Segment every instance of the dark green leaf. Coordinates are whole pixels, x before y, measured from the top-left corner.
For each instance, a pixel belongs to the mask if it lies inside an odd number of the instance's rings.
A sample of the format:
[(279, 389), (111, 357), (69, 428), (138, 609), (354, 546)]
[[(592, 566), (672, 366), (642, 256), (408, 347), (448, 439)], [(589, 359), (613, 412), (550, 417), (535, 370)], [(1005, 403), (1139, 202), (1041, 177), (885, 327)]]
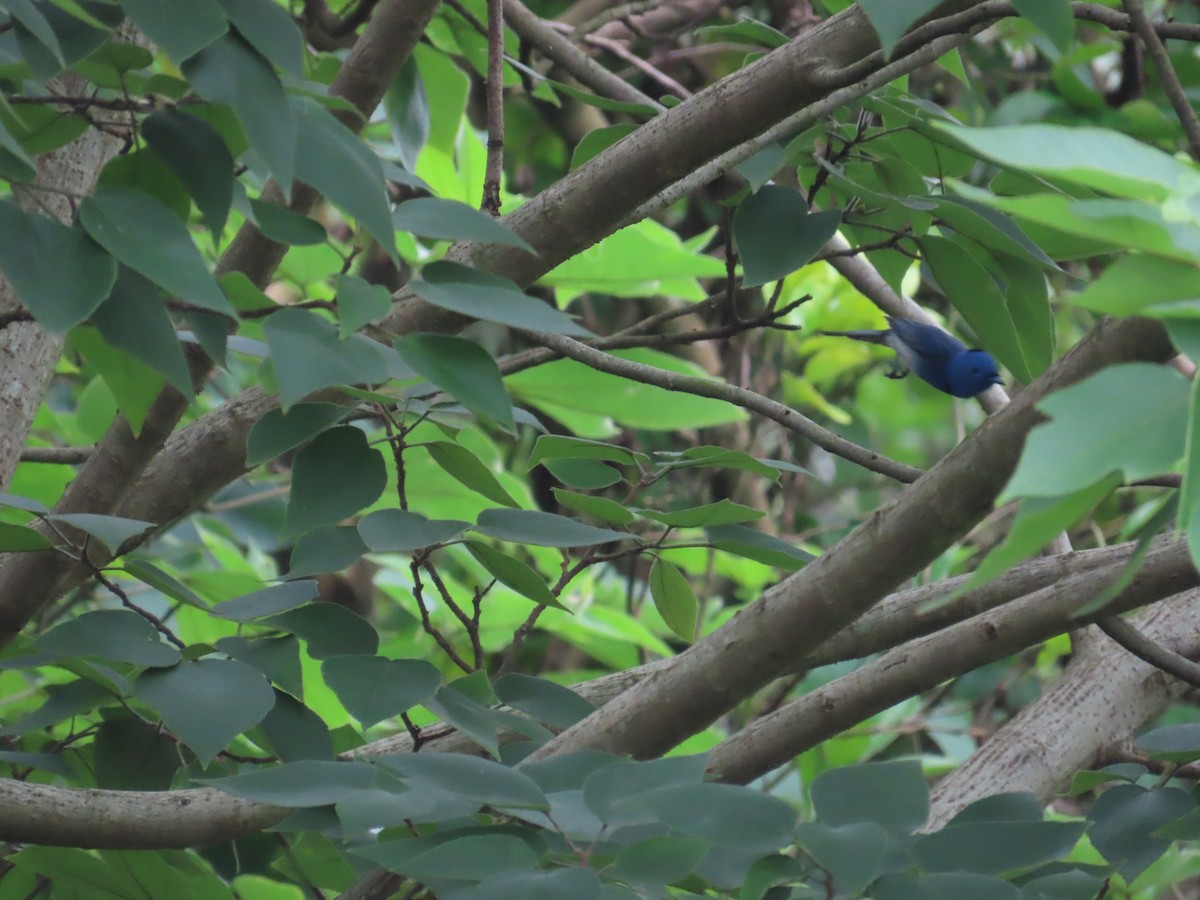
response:
[(583, 719), (597, 708), (592, 703), (568, 688), (543, 678), (517, 673), (512, 673), (499, 677), (494, 685), (495, 693), (502, 702), (556, 728), (564, 729)]
[(966, 871), (995, 875), (1014, 870), (1028, 868), (1062, 858), (1070, 852), (1084, 831), (1083, 823), (1063, 822), (981, 822), (946, 827), (937, 832), (919, 837), (910, 851), (915, 862), (925, 871)]
[(52, 54), (62, 65), (66, 65), (58, 38), (46, 16), (31, 0), (5, 0), (3, 7), (15, 21), (20, 23), (23, 28)]
[(534, 510), (510, 509), (490, 509), (481, 512), (473, 529), (496, 539), (554, 547), (578, 547), (631, 539), (628, 533), (586, 525), (570, 518)]
[(348, 412), (344, 407), (327, 403), (299, 403), (292, 406), (285, 412), (278, 408), (269, 410), (252, 428), (247, 439), (246, 464), (250, 467), (255, 467), (300, 445), (342, 418)]
[(623, 810), (648, 814), (658, 821), (683, 834), (703, 839), (717, 845), (766, 852), (776, 850), (790, 843), (796, 824), (796, 815), (792, 808), (783, 800), (740, 785), (701, 783), (660, 787), (626, 799), (620, 804)]
[(180, 661), (180, 652), (173, 646), (164, 642), (161, 635), (149, 621), (131, 610), (121, 609), (91, 611), (66, 621), (35, 639), (32, 646), (64, 656), (86, 656), (127, 663), (136, 666), (171, 666)]
[(765, 515), (763, 511), (735, 503), (726, 498), (718, 502), (671, 512), (662, 512), (645, 509), (637, 509), (638, 514), (644, 517), (673, 527), (690, 528), (710, 528), (760, 519)]
[(469, 523), (455, 520), (429, 520), (420, 515), (406, 510), (384, 509), (370, 513), (358, 522), (358, 533), (372, 552), (406, 552), (438, 544), (455, 539), (469, 527)]
[(717, 549), (768, 565), (794, 570), (813, 559), (813, 555), (802, 550), (783, 540), (741, 525), (730, 524), (716, 526), (706, 529), (709, 541)]
[(322, 664), (322, 676), (350, 714), (366, 729), (390, 717), (396, 716), (433, 695), (441, 680), (440, 673), (432, 664), (423, 660), (391, 660), (376, 656), (356, 655), (339, 655), (326, 658)]
[(453, 794), (502, 809), (548, 809), (548, 802), (539, 787), (526, 775), (494, 761), (456, 753), (388, 755), (376, 757), (378, 763), (413, 784), (427, 783)]
[(711, 843), (693, 839), (665, 835), (650, 838), (625, 848), (616, 856), (609, 871), (614, 878), (637, 884), (672, 884), (684, 878), (696, 868), (711, 849)]
[(424, 706), (442, 720), (470, 738), (494, 758), (499, 758), (499, 717), (496, 712), (471, 699), (451, 686), (443, 686), (437, 690), (434, 696), (424, 701)]
[(635, 515), (619, 503), (608, 498), (588, 496), (558, 488), (552, 488), (553, 493), (560, 504), (576, 512), (618, 525), (628, 525), (636, 519)]
[(206, 121), (178, 110), (153, 113), (142, 122), (142, 134), (150, 148), (176, 175), (192, 196), (214, 238), (220, 238), (232, 202), (234, 177), (234, 160), (221, 135)]
[(211, 609), (211, 614), (239, 622), (247, 622), (296, 608), (317, 598), (319, 593), (316, 581), (293, 581), (268, 587), (243, 596), (216, 604)]
[(622, 474), (613, 467), (598, 461), (582, 459), (546, 460), (543, 465), (557, 480), (569, 486), (585, 490), (599, 490), (616, 484), (622, 480)]
[(473, 318), (496, 322), (525, 330), (581, 336), (588, 336), (592, 333), (566, 314), (523, 293), (513, 281), (448, 261), (436, 261), (422, 268), (422, 278), (410, 282), (411, 289), (424, 300), (435, 305)]
[(316, 659), (320, 659), (349, 654), (374, 654), (378, 648), (379, 637), (373, 626), (363, 618), (347, 608), (332, 603), (318, 603), (290, 610), (265, 620), (261, 624), (291, 632), (306, 642), (309, 655)]
[(869, 822), (847, 825), (835, 828), (814, 822), (800, 824), (797, 829), (797, 841), (806, 853), (829, 874), (831, 881), (830, 889), (846, 896), (857, 896), (875, 879), (882, 869), (888, 842), (887, 832), (877, 824)]
[(367, 437), (361, 429), (351, 426), (339, 426), (323, 432), (298, 451), (294, 459), (291, 491), (282, 533), (288, 536), (295, 536), (321, 525), (332, 524), (357, 512), (380, 497), (387, 483), (387, 476), (382, 454), (368, 445)]
[(22, 497), (5, 493), (0, 493), (0, 507), (5, 507), (18, 509), (36, 514), (40, 516), (50, 512), (49, 507), (40, 501), (32, 498)]
[(749, 41), (774, 50), (791, 40), (786, 34), (762, 22), (747, 17), (739, 19), (735, 24), (700, 28), (695, 31), (696, 36), (707, 42), (738, 41)]
[(375, 768), (368, 763), (352, 761), (344, 762), (313, 760), (305, 760), (252, 770), (234, 776), (199, 780), (202, 784), (248, 800), (288, 807), (322, 806), (335, 803), (349, 791), (371, 788), (375, 779)]
[[(319, 760), (332, 761), (335, 757), (330, 731), (321, 718), (288, 693), (276, 689), (276, 703), (261, 723), (261, 727), (271, 747), (282, 762), (288, 763), (303, 760)], [(292, 644), (296, 645), (295, 638), (290, 638)], [(297, 657), (296, 667), (299, 671), (299, 661)]]
[(97, 788), (134, 791), (169, 790), (175, 774), (182, 764), (177, 744), (153, 724), (128, 714), (105, 719), (99, 726), (93, 744)]
[(878, 36), (886, 58), (890, 56), (892, 51), (903, 36), (919, 19), (938, 6), (940, 0), (862, 0), (860, 5)]
[(1200, 757), (1200, 723), (1185, 723), (1159, 727), (1137, 737), (1135, 744), (1139, 749), (1153, 757), (1179, 763), (1190, 762)]
[(429, 238), (499, 244), (518, 247), (532, 253), (536, 251), (526, 241), (499, 221), (468, 205), (457, 201), (433, 197), (422, 197), (405, 201), (397, 206), (392, 216), (393, 225), (398, 230)]
[(10, 181), (27, 182), (34, 181), (37, 176), (37, 171), (28, 155), (15, 138), (9, 133), (3, 116), (0, 116), (0, 176)]
[(305, 99), (298, 105), (296, 121), (299, 133), (295, 156), (295, 176), (314, 187), (340, 208), (356, 218), (359, 224), (377, 240), (384, 251), (394, 258), (396, 254), (392, 222), (382, 169), (378, 159), (364, 142), (315, 101)]
[(210, 607), (189, 588), (161, 569), (146, 561), (138, 559), (124, 562), (124, 571), (168, 597), (190, 606), (208, 611)]
[[(238, 636), (220, 638), (215, 645), (218, 650), (253, 667), (261, 672), (271, 681), (298, 698), (304, 698), (303, 681), (298, 640), (294, 634), (280, 636), (247, 638)], [(273, 710), (278, 709), (278, 701)]]
[(304, 53), (304, 40), (295, 21), (285, 8), (269, 0), (217, 0), (240, 35), (248, 41), (260, 54), (276, 66), (297, 77), (303, 75)]
[(403, 824), (408, 820), (430, 823), (457, 819), (477, 812), (480, 804), (423, 784), (412, 785), (406, 791), (389, 785), (390, 790), (377, 789), (349, 792), (337, 802), (337, 814), (342, 825), (349, 834), (366, 833), (373, 829)]
[(114, 157), (105, 165), (98, 178), (97, 187), (123, 187), (135, 189), (160, 201), (182, 222), (187, 221), (192, 209), (192, 200), (182, 182), (161, 159), (148, 150), (140, 150)]
[(529, 869), (537, 863), (538, 855), (520, 838), (500, 833), (471, 835), (451, 840), (434, 847), (400, 867), (407, 876), (420, 881), (444, 878), (469, 879), (473, 880), (517, 869)]
[(449, 474), (465, 486), (495, 502), (514, 507), (520, 506), (501, 485), (492, 472), (468, 449), (460, 445), (449, 442), (435, 442), (423, 445), (435, 462)]
[(234, 34), (226, 34), (186, 61), (180, 68), (198, 94), (210, 101), (227, 104), (233, 108), (253, 148), (262, 158), (285, 192), (290, 192), (294, 168), (298, 130), (294, 114), (278, 78), (268, 62), (242, 38)]
[(274, 693), (262, 674), (250, 666), (235, 660), (204, 659), (197, 661), (183, 661), (173, 668), (146, 670), (133, 686), (134, 696), (157, 712), (170, 730), (194, 751), (205, 766), (237, 735), (259, 723), (274, 704)]
[(688, 580), (678, 568), (658, 558), (653, 564), (649, 576), (650, 591), (656, 608), (663, 619), (675, 634), (689, 643), (695, 639), (698, 616), (698, 602)]
[(165, 206), (153, 197), (133, 188), (115, 186), (98, 189), (80, 205), (80, 221), (91, 237), (119, 260), (179, 298), (216, 312), (232, 316), (234, 311), (205, 264), (185, 225)]
[(336, 278), (337, 304), (340, 335), (344, 338), (357, 331), (369, 322), (384, 317), (391, 307), (391, 295), (385, 286), (369, 283), (360, 278), (342, 274)]
[(929, 813), (929, 791), (919, 762), (906, 760), (862, 764), (825, 770), (818, 775), (811, 788), (812, 802), (819, 821), (834, 827), (864, 822), (875, 822), (896, 838), (906, 836), (925, 823)]
[(194, 393), (189, 367), (158, 288), (131, 268), (121, 266), (111, 294), (92, 314), (92, 321), (105, 340), (112, 346), (134, 357), (161, 375), (180, 392), (188, 396)]
[(1108, 367), (1081, 382), (1057, 391), (1037, 404), (1052, 420), (1031, 430), (1018, 467), (1001, 496), (1001, 502), (1019, 496), (1056, 496), (1092, 485), (1117, 470), (1128, 480), (1135, 480), (1170, 470), (1183, 456), (1189, 400), (1189, 382), (1172, 369), (1145, 363), (1130, 363)]
[(38, 709), (13, 723), (0, 728), (0, 735), (15, 735), (31, 733), (54, 725), (66, 719), (92, 710), (103, 703), (112, 702), (113, 694), (105, 687), (92, 681), (78, 679), (60, 685), (52, 684), (46, 687), (47, 699)]
[(565, 608), (560, 604), (542, 576), (525, 563), (494, 548), (476, 541), (466, 541), (466, 547), (475, 559), (497, 580), (536, 604)]
[(286, 578), (291, 579), (339, 571), (346, 568), (368, 551), (355, 526), (324, 526), (312, 530), (300, 537), (292, 551), (290, 564)]
[(325, 243), (328, 237), (325, 227), (319, 222), (309, 217), (272, 203), (250, 198), (248, 202), (252, 218), (264, 236), (283, 244), (303, 246)]
[(80, 229), (70, 228), (44, 216), (26, 213), (10, 202), (0, 200), (0, 232), (22, 236), (20, 241), (8, 240), (0, 241), (0, 268), (11, 283), (22, 303), (47, 330), (62, 334), (87, 319), (108, 295), (117, 274), (116, 262)]
[(228, 31), (228, 23), (220, 5), (214, 0), (199, 0), (189, 4), (186, 15), (180, 15), (178, 9), (161, 0), (129, 0), (121, 5), (126, 13), (150, 39), (166, 51), (177, 65), (214, 41)]
[(502, 872), (489, 876), (481, 881), (472, 894), (474, 900), (509, 900), (518, 896), (524, 900), (560, 900), (568, 897), (575, 900), (633, 900), (637, 895), (610, 883), (602, 884), (598, 876), (589, 869), (577, 867), (567, 867), (545, 871), (533, 868)]
[(570, 169), (577, 169), (600, 153), (635, 131), (640, 126), (630, 123), (622, 123), (594, 129), (588, 132), (576, 145), (572, 155)]
[(742, 202), (733, 216), (733, 232), (745, 274), (744, 287), (754, 287), (785, 277), (813, 259), (822, 247), (836, 232), (841, 220), (841, 212), (836, 210), (810, 213), (807, 200), (795, 189), (768, 184)]
[[(383, 103), (395, 148), (404, 167), (410, 172), (415, 170), (418, 158), (429, 137), (430, 129), (430, 108), (425, 84), (416, 57), (410, 57), (405, 62), (384, 96)], [(406, 230), (403, 225), (396, 224), (397, 229)]]
[(1198, 801), (1187, 791), (1174, 787), (1145, 788), (1131, 784), (1118, 784), (1099, 795), (1088, 814), (1088, 836), (1092, 844), (1128, 883), (1161, 856), (1170, 845), (1170, 841), (1153, 835), (1161, 828), (1195, 810)]
[(529, 468), (544, 460), (557, 459), (585, 459), (609, 461), (624, 465), (634, 465), (648, 463), (649, 457), (617, 445), (567, 436), (551, 435), (543, 435), (538, 438), (530, 455)]
[(19, 552), (53, 550), (53, 544), (46, 536), (28, 526), (6, 523), (0, 523), (0, 553), (7, 552)]
[(1029, 19), (1036, 27), (1046, 35), (1061, 52), (1066, 53), (1070, 50), (1073, 39), (1075, 22), (1070, 0), (1014, 0), (1014, 6), (1022, 17)]
[(128, 540), (145, 532), (154, 527), (154, 523), (120, 517), (85, 513), (70, 513), (68, 514), (53, 514), (46, 517), (51, 520), (65, 523), (87, 533), (101, 542), (109, 550), (114, 553)]
[(657, 816), (651, 812), (633, 808), (630, 803), (648, 792), (671, 785), (699, 786), (704, 774), (704, 756), (698, 755), (676, 757), (647, 761), (620, 760), (598, 768), (586, 777), (582, 785), (583, 799), (589, 810), (604, 822), (611, 825), (649, 824), (657, 821)]
[(263, 325), (284, 409), (289, 408), (309, 394), (323, 387), (364, 383), (378, 383), (388, 380), (386, 348), (363, 336), (355, 335), (344, 341), (339, 339), (337, 329), (325, 320), (311, 312), (299, 309), (283, 309), (267, 318)]
[(139, 434), (150, 407), (161, 391), (164, 381), (156, 372), (128, 354), (120, 351), (105, 341), (95, 327), (84, 325), (73, 330), (69, 337), (70, 345), (100, 376), (109, 389), (117, 405), (135, 436)]
[(516, 434), (511, 402), (505, 389), (499, 369), (493, 357), (477, 343), (463, 338), (439, 334), (410, 334), (397, 339), (395, 346), (402, 359), (415, 371), (449, 394), (473, 412), (511, 434)]

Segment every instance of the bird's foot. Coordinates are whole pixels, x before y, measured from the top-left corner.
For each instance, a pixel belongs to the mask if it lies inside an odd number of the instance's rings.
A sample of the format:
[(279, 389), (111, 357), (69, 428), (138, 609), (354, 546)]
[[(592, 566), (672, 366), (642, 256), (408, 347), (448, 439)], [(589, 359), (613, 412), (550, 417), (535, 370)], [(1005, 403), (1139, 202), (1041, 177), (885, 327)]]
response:
[(900, 379), (905, 377), (908, 373), (909, 370), (898, 364), (893, 364), (885, 374), (885, 377), (892, 379)]

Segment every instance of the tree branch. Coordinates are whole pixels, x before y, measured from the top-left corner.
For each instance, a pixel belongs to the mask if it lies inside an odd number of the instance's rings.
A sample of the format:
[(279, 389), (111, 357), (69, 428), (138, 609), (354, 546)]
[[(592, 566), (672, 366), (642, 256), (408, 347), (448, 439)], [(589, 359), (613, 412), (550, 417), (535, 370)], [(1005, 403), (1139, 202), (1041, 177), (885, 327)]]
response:
[(1200, 122), (1175, 72), (1162, 40), (1146, 16), (1142, 0), (1122, 0), (1130, 21), (1158, 72), (1162, 88), (1175, 111), (1183, 127), (1193, 159), (1200, 160)]
[(1169, 648), (1149, 638), (1126, 620), (1116, 615), (1099, 619), (1096, 623), (1101, 630), (1126, 650), (1143, 661), (1193, 687), (1200, 687), (1200, 665), (1176, 653)]

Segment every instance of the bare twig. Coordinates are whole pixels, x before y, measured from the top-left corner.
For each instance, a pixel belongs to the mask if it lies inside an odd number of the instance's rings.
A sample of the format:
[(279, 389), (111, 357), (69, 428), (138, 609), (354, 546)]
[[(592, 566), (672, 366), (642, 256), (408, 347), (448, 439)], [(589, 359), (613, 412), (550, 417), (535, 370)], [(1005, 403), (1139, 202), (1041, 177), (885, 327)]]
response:
[(487, 100), (487, 156), (481, 209), (494, 217), (500, 216), (500, 186), (503, 170), (503, 156), (505, 125), (504, 120), (503, 75), (504, 43), (504, 0), (487, 0), (488, 22), (488, 60), (486, 90)]
[(94, 453), (94, 447), (26, 447), (21, 453), (19, 458), (21, 462), (74, 465), (84, 462)]
[(1096, 622), (1100, 629), (1129, 652), (1145, 662), (1195, 687), (1200, 687), (1200, 665), (1176, 653), (1170, 649), (1146, 636), (1126, 620), (1118, 616), (1110, 616)]
[(1123, 0), (1123, 5), (1133, 26), (1158, 72), (1162, 88), (1180, 120), (1188, 140), (1191, 156), (1200, 161), (1200, 122), (1175, 72), (1162, 40), (1146, 16), (1142, 0)]

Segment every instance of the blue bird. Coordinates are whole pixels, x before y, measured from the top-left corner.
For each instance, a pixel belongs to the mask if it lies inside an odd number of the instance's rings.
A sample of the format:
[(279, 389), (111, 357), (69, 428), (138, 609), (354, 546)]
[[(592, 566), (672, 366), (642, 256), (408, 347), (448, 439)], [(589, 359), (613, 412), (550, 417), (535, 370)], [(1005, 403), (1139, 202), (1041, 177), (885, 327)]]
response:
[(910, 370), (939, 391), (961, 398), (972, 397), (993, 385), (1002, 383), (995, 360), (984, 350), (967, 348), (963, 343), (937, 327), (913, 321), (888, 316), (887, 321), (890, 327), (884, 330), (826, 331), (821, 334), (846, 337), (889, 347), (897, 352), (897, 360), (886, 377), (901, 378)]

